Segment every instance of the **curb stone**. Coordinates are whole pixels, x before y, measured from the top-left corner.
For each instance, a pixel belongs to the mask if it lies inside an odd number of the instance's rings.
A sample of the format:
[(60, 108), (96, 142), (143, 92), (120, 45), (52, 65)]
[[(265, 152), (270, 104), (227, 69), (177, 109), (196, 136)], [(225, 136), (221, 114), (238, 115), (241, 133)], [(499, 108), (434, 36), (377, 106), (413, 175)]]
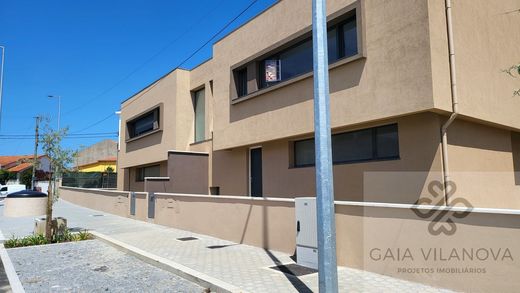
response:
[(9, 256), (3, 244), (4, 243), (0, 243), (0, 257), (3, 264), (4, 265), (4, 269), (10, 284), (12, 292), (15, 293), (24, 293), (25, 291), (22, 285), (16, 272)]
[(234, 293), (248, 293), (248, 292), (235, 286), (197, 271), (165, 258), (153, 254), (110, 237), (95, 231), (88, 231), (98, 239), (110, 245), (128, 253), (147, 263), (171, 272), (181, 277), (198, 284), (211, 290), (211, 292)]

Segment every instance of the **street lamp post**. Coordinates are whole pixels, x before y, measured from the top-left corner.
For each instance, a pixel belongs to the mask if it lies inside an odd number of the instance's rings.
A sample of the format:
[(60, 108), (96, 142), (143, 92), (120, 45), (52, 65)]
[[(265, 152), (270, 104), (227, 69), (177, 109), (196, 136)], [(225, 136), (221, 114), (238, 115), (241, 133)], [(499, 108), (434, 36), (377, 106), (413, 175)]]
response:
[(336, 253), (335, 216), (333, 182), (331, 135), (330, 120), (329, 82), (328, 65), (327, 30), (325, 0), (313, 0), (312, 12), (313, 40), (314, 92), (314, 116), (316, 163), (317, 220), (318, 232), (318, 260), (319, 292), (334, 293), (338, 292)]
[(61, 110), (61, 96), (48, 95), (48, 98), (57, 98), (58, 100), (58, 116), (57, 121), (58, 131), (60, 131), (60, 126)]
[[(60, 131), (60, 127), (61, 109), (61, 96), (48, 95), (48, 98), (57, 98), (58, 100), (58, 119), (57, 117), (58, 134)], [(59, 171), (57, 167), (56, 166), (54, 171), (55, 173), (53, 183), (53, 193), (57, 192), (56, 191), (56, 176), (60, 175), (59, 174)], [(51, 196), (50, 194), (49, 196)]]

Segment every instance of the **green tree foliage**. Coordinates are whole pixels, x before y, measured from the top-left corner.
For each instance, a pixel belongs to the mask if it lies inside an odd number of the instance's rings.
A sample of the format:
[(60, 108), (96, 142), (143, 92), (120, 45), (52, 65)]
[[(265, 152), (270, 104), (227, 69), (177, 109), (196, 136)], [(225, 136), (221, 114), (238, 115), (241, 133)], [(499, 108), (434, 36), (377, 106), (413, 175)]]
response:
[(23, 171), (20, 176), (20, 183), (25, 185), (25, 186), (30, 188), (30, 187), (32, 184), (32, 176), (33, 172), (31, 167), (30, 169)]
[(6, 170), (0, 170), (0, 185), (5, 185), (9, 180), (14, 179), (16, 178), (16, 174), (8, 171)]

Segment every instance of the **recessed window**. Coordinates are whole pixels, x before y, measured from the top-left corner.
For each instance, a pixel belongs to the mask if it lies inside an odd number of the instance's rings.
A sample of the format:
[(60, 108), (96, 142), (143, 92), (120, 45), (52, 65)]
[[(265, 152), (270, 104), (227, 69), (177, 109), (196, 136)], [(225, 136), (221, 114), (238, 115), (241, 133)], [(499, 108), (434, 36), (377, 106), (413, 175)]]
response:
[(311, 166), (315, 165), (315, 148), (314, 139), (305, 139), (307, 140), (295, 141), (294, 144), (294, 164), (296, 167)]
[[(309, 36), (287, 48), (268, 55), (268, 57), (260, 58), (249, 63), (242, 68), (234, 71), (235, 81), (237, 89), (237, 97), (243, 97), (250, 93), (247, 87), (247, 73), (246, 69), (252, 65), (251, 68), (259, 68), (254, 74), (258, 85), (258, 89), (266, 88), (313, 71), (313, 46), (312, 37), (309, 33)], [(329, 26), (327, 34), (329, 65), (344, 58), (353, 56), (358, 53), (357, 30), (357, 24), (355, 11), (351, 11), (348, 15), (353, 15), (341, 20), (334, 20), (335, 23)]]
[(205, 140), (205, 89), (201, 89), (193, 93), (194, 117), (194, 128), (195, 134), (194, 136), (195, 142), (199, 142)]
[(152, 165), (154, 166), (141, 167), (136, 169), (136, 181), (138, 182), (142, 182), (147, 177), (160, 177), (160, 165)]
[(159, 108), (157, 108), (144, 114), (139, 117), (127, 122), (127, 126), (129, 138), (134, 138), (145, 134), (154, 130), (159, 129), (159, 112), (160, 114)]
[(247, 83), (247, 67), (236, 71), (236, 84), (237, 96), (240, 97), (245, 96), (248, 94)]
[[(398, 128), (396, 124), (377, 127), (349, 132), (335, 134), (331, 136), (333, 164), (337, 164), (376, 160), (399, 159)], [(315, 162), (315, 152), (314, 139), (307, 139), (294, 142), (294, 167), (314, 166)]]

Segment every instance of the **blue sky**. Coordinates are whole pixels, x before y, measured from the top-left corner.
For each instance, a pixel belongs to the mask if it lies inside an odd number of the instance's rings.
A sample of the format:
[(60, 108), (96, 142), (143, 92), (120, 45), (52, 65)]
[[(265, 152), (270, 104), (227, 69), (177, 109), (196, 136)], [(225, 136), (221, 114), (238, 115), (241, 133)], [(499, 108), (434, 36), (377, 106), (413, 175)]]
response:
[[(61, 127), (68, 126), (71, 133), (101, 133), (117, 131), (118, 119), (116, 115), (109, 116), (118, 110), (122, 101), (175, 67), (249, 5), (254, 0), (154, 1), (112, 0), (45, 1), (0, 0), (0, 45), (6, 46), (2, 116), (0, 135), (0, 155), (29, 154), (33, 152), (33, 139), (1, 139), (2, 135), (34, 133), (34, 115), (44, 115), (51, 118), (51, 126), (57, 126), (58, 99), (48, 99), (48, 94), (62, 96)], [(218, 39), (272, 5), (276, 0), (257, 0), (252, 7), (216, 38)], [(211, 57), (212, 46), (208, 45), (182, 67), (191, 68)], [(74, 149), (92, 144), (105, 138), (65, 139), (64, 146)]]

